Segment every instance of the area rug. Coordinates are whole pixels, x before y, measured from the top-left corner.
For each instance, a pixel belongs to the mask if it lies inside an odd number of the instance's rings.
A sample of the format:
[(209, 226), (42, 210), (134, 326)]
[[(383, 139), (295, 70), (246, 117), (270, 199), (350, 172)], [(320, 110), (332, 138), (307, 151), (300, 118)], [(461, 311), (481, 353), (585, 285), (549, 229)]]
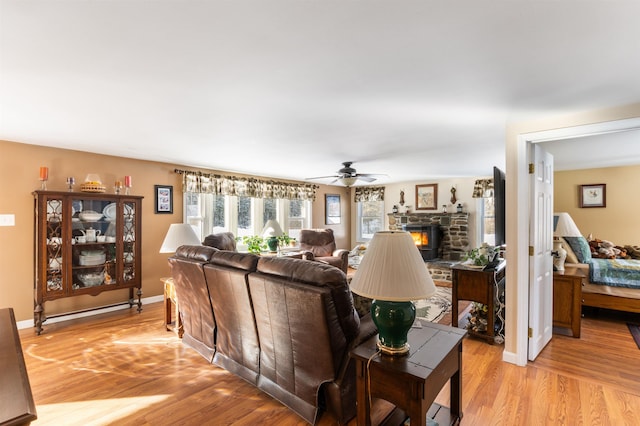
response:
[(451, 312), (452, 304), (452, 295), (450, 287), (443, 287), (437, 286), (435, 295), (428, 299), (418, 301), (415, 303), (416, 309), (416, 315), (418, 319), (438, 323), (445, 317), (445, 315)]
[(639, 349), (640, 349), (640, 325), (631, 323), (627, 323), (627, 325), (634, 340)]

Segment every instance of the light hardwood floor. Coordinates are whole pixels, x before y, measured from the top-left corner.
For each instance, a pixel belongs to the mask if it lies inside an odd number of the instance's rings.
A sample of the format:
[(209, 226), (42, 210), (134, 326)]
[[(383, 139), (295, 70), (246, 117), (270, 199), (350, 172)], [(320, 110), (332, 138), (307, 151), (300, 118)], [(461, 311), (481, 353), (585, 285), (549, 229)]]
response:
[[(242, 380), (207, 362), (194, 351), (183, 346), (175, 334), (164, 330), (161, 303), (146, 305), (140, 315), (132, 309), (45, 326), (43, 334), (37, 337), (32, 330), (20, 330), (20, 336), (38, 413), (37, 425), (304, 425), (304, 421), (279, 403)], [(537, 360), (524, 368), (502, 362), (502, 346), (492, 346), (468, 337), (463, 344), (463, 425), (640, 425), (640, 353), (623, 320), (583, 318), (581, 339), (555, 335)], [(373, 405), (376, 422), (386, 414), (389, 405), (378, 402)], [(437, 402), (448, 406), (447, 389), (438, 396)], [(334, 425), (329, 416), (322, 416), (320, 425)], [(348, 426), (356, 426), (355, 418)]]

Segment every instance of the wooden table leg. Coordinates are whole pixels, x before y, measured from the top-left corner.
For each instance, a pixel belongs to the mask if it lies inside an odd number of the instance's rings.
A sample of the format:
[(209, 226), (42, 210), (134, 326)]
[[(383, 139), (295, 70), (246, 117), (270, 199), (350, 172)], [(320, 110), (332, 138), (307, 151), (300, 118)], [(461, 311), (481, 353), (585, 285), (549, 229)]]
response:
[(367, 391), (367, 367), (365, 362), (357, 360), (356, 363), (356, 384), (357, 406), (357, 422), (358, 426), (371, 426), (371, 421), (370, 412), (371, 408), (369, 402), (369, 395)]

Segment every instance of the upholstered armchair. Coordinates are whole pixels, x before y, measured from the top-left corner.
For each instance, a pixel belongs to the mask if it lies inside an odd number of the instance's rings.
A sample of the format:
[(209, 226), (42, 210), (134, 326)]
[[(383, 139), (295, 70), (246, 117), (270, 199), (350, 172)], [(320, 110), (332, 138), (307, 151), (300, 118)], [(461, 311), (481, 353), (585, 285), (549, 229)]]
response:
[(304, 229), (300, 231), (299, 241), (303, 259), (321, 262), (337, 267), (346, 273), (348, 268), (348, 257), (349, 251), (342, 249), (336, 249), (335, 239), (332, 229)]
[(204, 240), (203, 245), (212, 247), (216, 248), (220, 250), (231, 251), (236, 251), (236, 241), (233, 232), (223, 232), (221, 233), (216, 233), (208, 235)]

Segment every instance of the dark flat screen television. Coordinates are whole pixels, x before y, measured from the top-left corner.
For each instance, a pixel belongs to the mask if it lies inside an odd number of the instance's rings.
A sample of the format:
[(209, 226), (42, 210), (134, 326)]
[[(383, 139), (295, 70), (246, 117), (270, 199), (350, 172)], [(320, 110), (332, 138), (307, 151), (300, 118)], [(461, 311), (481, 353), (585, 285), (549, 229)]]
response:
[(506, 212), (506, 204), (505, 199), (506, 195), (505, 178), (505, 173), (497, 167), (493, 167), (494, 193), (495, 223), (495, 246), (502, 246), (506, 244), (505, 232)]

